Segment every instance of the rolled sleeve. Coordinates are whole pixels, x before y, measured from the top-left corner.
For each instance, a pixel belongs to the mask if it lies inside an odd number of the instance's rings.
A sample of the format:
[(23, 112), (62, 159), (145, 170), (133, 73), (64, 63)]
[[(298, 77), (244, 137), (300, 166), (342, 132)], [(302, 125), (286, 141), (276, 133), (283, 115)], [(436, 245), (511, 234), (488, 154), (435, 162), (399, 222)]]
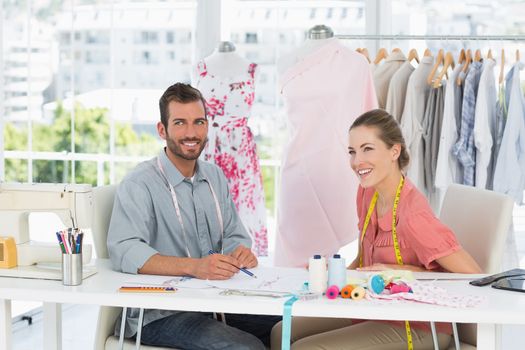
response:
[(426, 212), (412, 215), (407, 222), (408, 232), (411, 237), (408, 237), (419, 260), (425, 267), (426, 269), (431, 270), (437, 267), (435, 260), (448, 255), (462, 248), (457, 241), (453, 232), (446, 226), (439, 221), (433, 214)]
[(109, 255), (114, 268), (119, 271), (136, 274), (138, 271), (151, 256), (159, 252), (150, 246), (150, 235), (155, 229), (155, 218), (149, 214), (153, 212), (151, 198), (146, 188), (139, 184), (129, 181), (123, 181), (118, 188), (109, 228), (107, 242)]

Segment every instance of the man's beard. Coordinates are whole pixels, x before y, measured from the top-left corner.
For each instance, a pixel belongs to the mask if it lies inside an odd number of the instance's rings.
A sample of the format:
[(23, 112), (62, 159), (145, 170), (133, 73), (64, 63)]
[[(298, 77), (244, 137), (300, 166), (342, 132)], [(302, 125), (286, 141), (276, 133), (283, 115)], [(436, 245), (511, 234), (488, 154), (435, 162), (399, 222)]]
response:
[[(167, 144), (168, 149), (176, 156), (186, 160), (194, 160), (198, 159), (203, 150), (208, 140), (207, 136), (204, 140), (196, 138), (191, 138), (179, 140), (176, 142), (167, 135), (168, 137), (166, 138)], [(185, 153), (182, 149), (181, 144), (183, 142), (198, 142), (199, 147), (196, 152), (189, 152)]]

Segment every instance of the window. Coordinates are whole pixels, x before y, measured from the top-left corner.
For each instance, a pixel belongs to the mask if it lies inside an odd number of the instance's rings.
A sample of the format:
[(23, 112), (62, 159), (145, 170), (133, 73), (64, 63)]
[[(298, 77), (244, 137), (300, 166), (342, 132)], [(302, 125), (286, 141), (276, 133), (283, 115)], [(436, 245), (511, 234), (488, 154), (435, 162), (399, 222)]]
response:
[(158, 32), (154, 31), (141, 31), (137, 34), (136, 38), (135, 43), (140, 44), (154, 44), (158, 43)]
[[(191, 0), (127, 2), (113, 1), (111, 7), (104, 2), (59, 0), (52, 3), (31, 1), (32, 12), (28, 14), (25, 2), (1, 2), (4, 16), (0, 22), (6, 39), (0, 51), (4, 58), (1, 70), (5, 76), (3, 96), (4, 140), (5, 149), (18, 152), (28, 152), (28, 127), (33, 138), (31, 152), (55, 152), (58, 159), (66, 152), (70, 152), (75, 161), (51, 160), (24, 160), (5, 158), (4, 152), (0, 154), (5, 169), (0, 176), (7, 181), (85, 182), (95, 185), (118, 181), (133, 164), (157, 153), (161, 143), (157, 136), (155, 127), (158, 117), (158, 99), (163, 90), (175, 80), (188, 81), (189, 77), (185, 70), (174, 68), (190, 62), (196, 1)], [(119, 155), (128, 157), (124, 164), (108, 160)], [(154, 46), (164, 43), (172, 44), (171, 51)], [(185, 57), (175, 54), (174, 45), (183, 52)], [(29, 41), (23, 36), (31, 28)], [(23, 157), (30, 159), (30, 153), (21, 153)], [(70, 129), (72, 125), (76, 128), (73, 134)], [(130, 106), (137, 100), (132, 111)], [(61, 130), (59, 124), (66, 127)]]
[(89, 30), (84, 33), (85, 35), (85, 40), (86, 44), (109, 44), (109, 32), (107, 31), (101, 31)]
[(109, 53), (105, 50), (89, 50), (91, 51), (86, 51), (85, 56), (86, 54), (85, 62), (89, 64), (108, 64), (109, 62)]
[(245, 36), (245, 43), (251, 44), (252, 43), (257, 43), (257, 33), (246, 33)]
[(166, 32), (166, 43), (171, 44), (175, 43), (175, 32), (171, 31), (167, 31), (169, 32)]

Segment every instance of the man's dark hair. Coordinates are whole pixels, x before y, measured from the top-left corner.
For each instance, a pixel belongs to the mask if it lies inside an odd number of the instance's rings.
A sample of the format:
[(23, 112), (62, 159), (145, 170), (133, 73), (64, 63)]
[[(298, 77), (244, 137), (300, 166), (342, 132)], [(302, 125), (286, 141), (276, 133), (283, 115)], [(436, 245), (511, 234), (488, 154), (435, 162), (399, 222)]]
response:
[(161, 97), (159, 101), (159, 106), (161, 118), (161, 121), (165, 128), (167, 128), (169, 117), (168, 106), (170, 102), (174, 101), (180, 103), (188, 103), (197, 101), (201, 101), (203, 105), (205, 113), (205, 117), (207, 117), (206, 106), (205, 101), (200, 91), (188, 84), (181, 83), (177, 83), (167, 88)]

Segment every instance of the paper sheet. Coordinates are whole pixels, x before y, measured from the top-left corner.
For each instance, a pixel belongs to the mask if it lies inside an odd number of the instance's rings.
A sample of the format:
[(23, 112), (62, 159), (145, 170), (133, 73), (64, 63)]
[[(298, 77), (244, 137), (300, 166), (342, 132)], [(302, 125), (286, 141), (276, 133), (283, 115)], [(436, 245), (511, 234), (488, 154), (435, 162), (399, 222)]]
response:
[(220, 281), (207, 281), (208, 284), (217, 288), (224, 289), (281, 292), (288, 293), (297, 292), (301, 290), (304, 283), (308, 281), (308, 273), (306, 269), (257, 267), (249, 270), (258, 277), (254, 278), (242, 272), (238, 273), (228, 280)]
[(125, 286), (169, 286), (179, 288), (195, 288), (199, 289), (206, 288), (232, 289), (248, 291), (260, 291), (283, 292), (288, 293), (300, 291), (304, 283), (308, 281), (308, 272), (304, 269), (267, 267), (256, 267), (258, 268), (248, 269), (258, 277), (256, 278), (249, 276), (241, 271), (236, 274), (229, 280), (202, 280), (194, 278), (167, 276), (145, 275), (131, 275), (129, 279), (125, 282)]

